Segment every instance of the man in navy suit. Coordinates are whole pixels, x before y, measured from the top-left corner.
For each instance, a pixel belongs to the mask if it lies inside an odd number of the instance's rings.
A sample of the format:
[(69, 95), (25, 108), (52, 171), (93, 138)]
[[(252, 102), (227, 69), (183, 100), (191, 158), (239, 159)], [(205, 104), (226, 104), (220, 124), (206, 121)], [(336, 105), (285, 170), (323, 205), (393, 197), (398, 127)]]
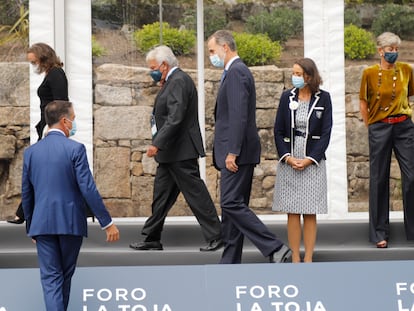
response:
[(205, 183), (200, 177), (198, 158), (205, 156), (204, 148), (198, 120), (198, 97), (196, 88), (190, 76), (178, 67), (178, 61), (170, 48), (166, 46), (157, 46), (148, 53), (146, 59), (151, 75), (155, 82), (159, 82), (162, 87), (156, 97), (151, 121), (152, 129), (152, 143), (147, 150), (147, 157), (154, 157), (158, 164), (155, 178), (152, 208), (152, 214), (145, 223), (141, 233), (145, 236), (144, 241), (131, 243), (130, 247), (136, 250), (162, 250), (161, 235), (166, 216), (174, 204), (181, 191), (184, 197), (199, 223), (207, 245), (200, 248), (200, 251), (215, 251), (222, 247), (221, 232), (221, 224), (216, 210)]
[(24, 153), (22, 184), (22, 202), (26, 224), (27, 233), (36, 244), (45, 304), (47, 311), (67, 311), (70, 293), (71, 279), (74, 273), (78, 256), (83, 238), (87, 236), (86, 202), (100, 223), (102, 229), (106, 231), (107, 241), (111, 242), (119, 240), (119, 232), (107, 210), (97, 189), (88, 165), (85, 146), (68, 138), (74, 134), (76, 130), (75, 113), (71, 102), (65, 101), (53, 101), (46, 106), (45, 113), (46, 121), (50, 129), (46, 137), (35, 144), (27, 148)]
[(221, 198), (223, 239), (225, 246), (221, 260), (223, 264), (241, 263), (244, 235), (252, 242), (270, 262), (286, 262), (291, 256), (291, 250), (277, 238), (249, 208), (249, 202), (254, 168), (260, 161), (261, 147), (256, 125), (256, 96), (254, 80), (249, 69), (238, 56), (235, 41), (231, 33), (220, 29), (208, 39), (208, 47), (211, 63), (216, 67), (225, 67), (217, 97), (215, 111), (215, 128), (213, 157), (216, 168), (221, 172), (220, 192)]

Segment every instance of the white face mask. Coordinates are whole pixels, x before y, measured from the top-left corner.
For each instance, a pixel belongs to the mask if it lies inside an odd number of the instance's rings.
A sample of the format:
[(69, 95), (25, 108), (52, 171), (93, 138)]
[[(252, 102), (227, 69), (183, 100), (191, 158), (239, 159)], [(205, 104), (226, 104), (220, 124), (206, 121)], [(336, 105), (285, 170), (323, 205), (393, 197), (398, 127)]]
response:
[(33, 73), (38, 74), (38, 75), (42, 73), (41, 72), (40, 68), (38, 64), (31, 64), (32, 69)]

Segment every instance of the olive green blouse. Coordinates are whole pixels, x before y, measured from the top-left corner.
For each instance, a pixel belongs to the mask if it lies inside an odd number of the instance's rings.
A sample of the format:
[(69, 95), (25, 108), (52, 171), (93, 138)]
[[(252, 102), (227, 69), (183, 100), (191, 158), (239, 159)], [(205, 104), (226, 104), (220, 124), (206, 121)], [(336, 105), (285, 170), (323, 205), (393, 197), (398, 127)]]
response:
[[(414, 85), (413, 70), (409, 64), (401, 62), (396, 62), (395, 68), (387, 70), (382, 69), (380, 74), (380, 65), (376, 64), (365, 69), (362, 76), (359, 96), (360, 100), (365, 100), (368, 104), (368, 124), (373, 124), (387, 117), (403, 114), (411, 116), (412, 112), (409, 104), (408, 97), (414, 94)], [(395, 87), (393, 85), (395, 79)]]

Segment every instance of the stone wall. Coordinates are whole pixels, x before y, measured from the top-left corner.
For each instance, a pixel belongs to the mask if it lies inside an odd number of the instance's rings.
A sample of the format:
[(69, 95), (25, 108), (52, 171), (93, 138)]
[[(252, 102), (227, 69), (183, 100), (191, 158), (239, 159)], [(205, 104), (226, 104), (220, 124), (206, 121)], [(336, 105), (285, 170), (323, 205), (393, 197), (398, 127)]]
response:
[[(108, 207), (114, 216), (148, 216), (151, 212), (151, 202), (156, 162), (144, 154), (150, 141), (149, 117), (158, 87), (154, 86), (146, 68), (131, 67), (112, 64), (105, 64), (96, 68), (94, 82), (94, 173), (98, 187)], [(25, 63), (0, 63), (0, 219), (4, 219), (13, 213), (19, 201), (23, 150), (29, 143), (29, 65)], [(273, 124), (276, 113), (278, 100), (285, 86), (289, 87), (290, 69), (280, 69), (274, 66), (251, 67), (256, 81), (257, 95), (257, 121), (262, 147), (262, 160), (255, 170), (251, 202), (251, 207), (259, 214), (270, 213), (277, 160), (273, 137)], [(346, 68), (347, 163), (348, 167), (349, 206), (350, 212), (367, 210), (369, 168), (368, 163), (367, 131), (359, 118), (359, 102), (358, 97), (359, 81), (363, 66)], [(218, 192), (219, 175), (212, 165), (211, 149), (214, 123), (213, 118), (214, 104), (221, 72), (217, 70), (205, 70), (205, 98), (207, 162), (206, 174), (207, 186), (218, 209), (219, 207)], [(391, 188), (393, 210), (401, 209), (400, 181), (398, 165), (393, 160)], [(169, 215), (192, 215), (181, 196)], [(197, 79), (197, 72), (193, 70), (186, 70), (193, 78)]]

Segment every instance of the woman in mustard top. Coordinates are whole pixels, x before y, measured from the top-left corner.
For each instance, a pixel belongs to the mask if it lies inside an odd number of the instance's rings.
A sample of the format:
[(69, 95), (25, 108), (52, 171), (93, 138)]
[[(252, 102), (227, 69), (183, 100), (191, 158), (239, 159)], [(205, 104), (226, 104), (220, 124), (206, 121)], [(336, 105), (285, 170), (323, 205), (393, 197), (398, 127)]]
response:
[(408, 240), (414, 240), (414, 127), (411, 117), (412, 113), (409, 103), (408, 97), (414, 94), (414, 82), (412, 68), (408, 63), (396, 62), (401, 41), (397, 35), (386, 32), (377, 37), (377, 47), (380, 58), (380, 63), (366, 68), (363, 72), (360, 89), (360, 110), (363, 121), (368, 128), (369, 138), (370, 171), (369, 200), (369, 237), (371, 242), (375, 243), (378, 248), (388, 248), (389, 230), (389, 186), (391, 155), (393, 150), (398, 161), (401, 170), (405, 231)]

